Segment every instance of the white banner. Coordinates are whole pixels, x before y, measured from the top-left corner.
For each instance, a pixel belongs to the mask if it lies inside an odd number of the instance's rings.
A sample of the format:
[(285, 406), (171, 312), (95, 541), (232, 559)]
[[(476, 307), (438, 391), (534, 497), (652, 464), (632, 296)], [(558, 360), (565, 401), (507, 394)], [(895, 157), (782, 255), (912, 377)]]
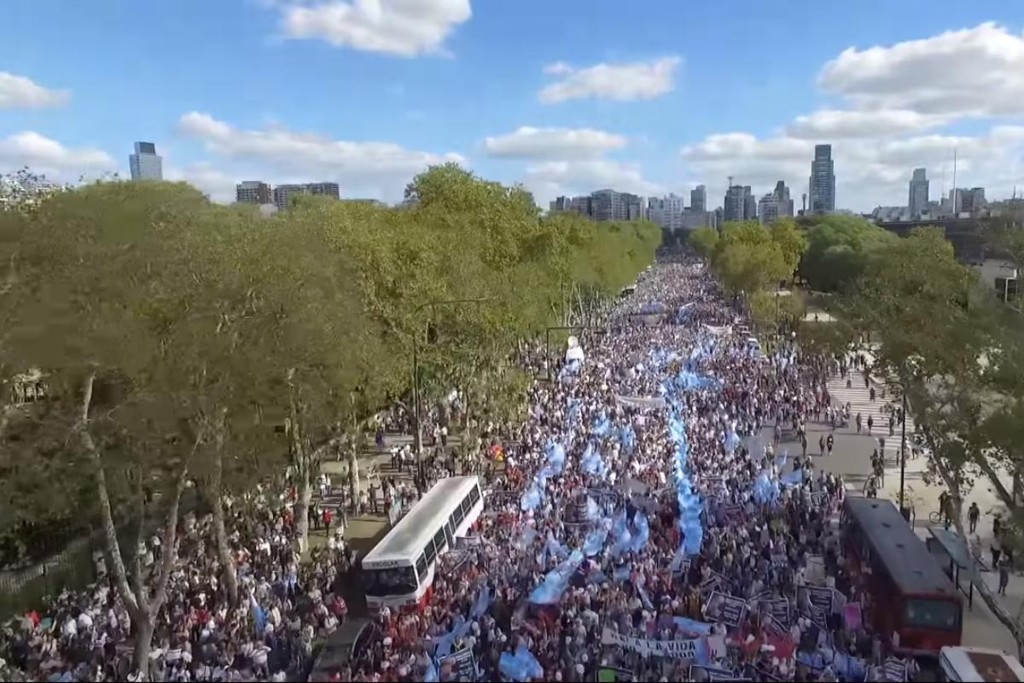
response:
[(621, 635), (610, 629), (604, 628), (602, 636), (602, 644), (618, 646), (645, 655), (676, 659), (707, 660), (708, 647), (700, 648), (703, 638), (684, 640), (663, 641), (653, 640)]
[(616, 395), (616, 402), (621, 405), (642, 410), (649, 410), (664, 409), (666, 405), (665, 399), (661, 397), (652, 397), (630, 396)]
[(729, 333), (733, 330), (731, 325), (723, 326), (718, 326), (718, 327), (705, 324), (704, 328), (712, 334), (718, 336)]

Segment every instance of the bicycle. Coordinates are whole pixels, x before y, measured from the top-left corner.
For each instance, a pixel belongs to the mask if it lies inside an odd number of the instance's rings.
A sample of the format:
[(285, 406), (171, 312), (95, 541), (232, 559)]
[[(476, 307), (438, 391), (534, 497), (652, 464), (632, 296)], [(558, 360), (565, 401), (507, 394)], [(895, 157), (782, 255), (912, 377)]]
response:
[(937, 510), (929, 513), (928, 519), (931, 524), (938, 524), (943, 522), (943, 516), (941, 512)]

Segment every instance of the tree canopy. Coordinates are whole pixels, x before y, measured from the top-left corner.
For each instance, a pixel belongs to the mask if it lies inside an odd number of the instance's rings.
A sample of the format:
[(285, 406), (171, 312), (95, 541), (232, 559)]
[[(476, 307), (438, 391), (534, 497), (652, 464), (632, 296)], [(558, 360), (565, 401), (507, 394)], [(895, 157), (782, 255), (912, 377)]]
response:
[[(1007, 325), (1007, 308), (981, 283), (972, 268), (958, 262), (939, 228), (921, 228), (879, 250), (864, 263), (860, 276), (840, 295), (835, 309), (849, 341), (860, 336), (871, 339), (874, 359), (871, 375), (892, 383), (897, 394), (906, 394), (910, 415), (930, 450), (930, 478), (951, 493), (954, 507), (953, 520), (964, 539), (963, 505), (977, 485), (992, 491), (1002, 507), (1014, 543), (1018, 543), (1024, 523), (1021, 477), (1024, 467), (1021, 421), (1024, 416), (1024, 350), (1017, 325)], [(982, 581), (976, 583), (989, 606), (1024, 645), (1021, 613), (1012, 616), (1000, 608)]]
[(814, 291), (835, 292), (852, 283), (863, 273), (870, 259), (898, 241), (898, 237), (860, 217), (830, 214), (815, 217), (813, 222), (805, 225), (806, 250), (799, 262), (799, 274)]
[[(566, 215), (542, 217), (528, 192), (481, 179), (453, 164), (429, 169), (412, 180), (402, 208), (307, 198), (274, 217), (216, 205), (183, 184), (107, 182), (59, 192), (29, 173), (5, 181), (0, 224), (0, 386), (0, 538), (46, 521), (83, 520), (104, 532), (117, 586), (136, 626), (136, 661), (145, 662), (157, 614), (163, 609), (167, 579), (176, 561), (173, 538), (184, 490), (194, 485), (213, 505), (226, 586), (236, 591), (220, 508), (223, 495), (242, 492), (291, 465), (299, 480), (296, 523), (302, 527), (318, 460), (343, 440), (354, 444), (371, 417), (393, 400), (405, 400), (414, 383), (412, 353), (417, 346), (425, 401), (461, 388), (471, 410), (512, 410), (493, 399), (494, 387), (510, 400), (523, 394), (525, 378), (507, 362), (519, 343), (607, 301), (651, 263), (662, 234), (652, 223), (597, 223)], [(169, 539), (154, 574), (144, 578), (131, 543), (122, 554), (119, 541), (129, 520), (139, 535), (154, 526)], [(23, 389), (30, 376), (44, 398), (27, 403)], [(349, 467), (357, 473), (353, 447)]]

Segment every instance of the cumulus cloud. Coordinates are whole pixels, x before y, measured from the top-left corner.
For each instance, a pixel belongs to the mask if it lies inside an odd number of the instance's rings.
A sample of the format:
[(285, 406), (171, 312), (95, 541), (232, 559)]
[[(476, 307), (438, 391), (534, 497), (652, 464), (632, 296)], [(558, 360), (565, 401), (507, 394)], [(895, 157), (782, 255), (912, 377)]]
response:
[(187, 182), (208, 196), (213, 201), (221, 203), (230, 203), (235, 201), (236, 196), (235, 187), (238, 179), (207, 162), (201, 162), (183, 167), (170, 166), (165, 169), (164, 176), (166, 180)]
[(354, 0), (350, 2), (338, 0), (321, 0), (309, 3), (293, 0), (279, 5), (283, 31), (289, 38), (323, 40), (335, 46), (362, 51), (389, 54), (404, 57), (414, 57), (426, 54), (443, 54), (446, 40), (461, 25), (469, 21), (472, 15), (470, 0)]
[(947, 117), (923, 114), (910, 110), (886, 110), (866, 111), (823, 109), (808, 115), (800, 115), (785, 129), (788, 136), (803, 139), (849, 139), (897, 135), (924, 130), (942, 125), (951, 119)]
[(21, 108), (30, 109), (56, 107), (66, 104), (70, 98), (70, 92), (63, 90), (53, 90), (40, 85), (28, 78), (7, 72), (0, 71), (0, 109), (12, 109)]
[(903, 109), (929, 115), (961, 117), (1024, 116), (1024, 35), (1012, 33), (1003, 26), (989, 22), (973, 28), (946, 32), (938, 36), (861, 50), (851, 47), (825, 65), (817, 79), (821, 88), (849, 99), (863, 109)]
[[(919, 135), (894, 139), (878, 139), (835, 144), (832, 148), (837, 180), (837, 206), (866, 212), (878, 205), (902, 205), (906, 203), (907, 185), (914, 167), (926, 167), (933, 182), (932, 196), (937, 198), (943, 187), (943, 170), (947, 190), (952, 184), (952, 159), (954, 148), (958, 153), (958, 186), (987, 186), (990, 196), (1007, 195), (1015, 174), (1019, 178), (1024, 166), (1019, 156), (1024, 139), (1024, 126), (996, 126), (982, 136), (960, 136), (944, 134)], [(714, 135), (682, 150), (683, 159), (693, 165), (708, 182), (709, 192), (719, 203), (729, 175), (737, 184), (751, 185), (755, 193), (767, 192), (778, 179), (786, 180), (795, 198), (807, 189), (814, 142), (785, 136), (763, 139), (744, 133)]]
[(333, 181), (343, 185), (345, 193), (351, 195), (350, 190), (384, 198), (400, 197), (405, 183), (428, 166), (449, 161), (466, 164), (465, 158), (456, 153), (438, 154), (407, 149), (395, 143), (383, 142), (359, 142), (335, 140), (317, 134), (297, 132), (281, 126), (274, 126), (258, 130), (238, 129), (205, 113), (191, 112), (182, 116), (179, 122), (179, 132), (201, 142), (207, 150), (230, 161), (264, 169), (264, 178), (277, 178), (282, 176), (309, 181)]
[(537, 128), (524, 126), (509, 134), (485, 138), (484, 149), (488, 155), (498, 158), (544, 160), (589, 159), (598, 158), (609, 152), (624, 148), (627, 144), (627, 140), (624, 136), (593, 129)]
[(611, 188), (623, 192), (629, 192), (645, 196), (665, 193), (665, 188), (645, 178), (640, 165), (602, 159), (568, 161), (547, 161), (528, 166), (522, 180), (523, 184), (530, 189), (541, 206), (560, 195), (570, 196), (588, 194), (599, 189)]
[(601, 63), (585, 68), (575, 68), (561, 62), (548, 65), (544, 70), (545, 74), (555, 77), (556, 81), (544, 87), (539, 94), (539, 100), (545, 104), (554, 104), (572, 100), (593, 99), (620, 101), (651, 100), (671, 92), (675, 85), (675, 76), (682, 60), (675, 56), (668, 56), (652, 61), (611, 64)]
[[(977, 27), (887, 46), (848, 49), (822, 67), (817, 83), (823, 91), (843, 98), (846, 108), (824, 108), (782, 125), (776, 134), (760, 138), (745, 132), (719, 133), (683, 147), (681, 154), (692, 172), (701, 174), (719, 203), (730, 175), (737, 184), (751, 185), (755, 193), (767, 192), (779, 178), (788, 182), (795, 198), (806, 191), (814, 143), (832, 143), (837, 177), (837, 206), (866, 211), (878, 205), (904, 205), (907, 201), (907, 184), (914, 168), (925, 167), (932, 181), (932, 197), (952, 186), (952, 156), (955, 148), (959, 156), (957, 186), (985, 186), (989, 197), (1007, 196), (1024, 171), (1024, 127), (1017, 125), (1024, 120), (1024, 38), (988, 22)], [(987, 131), (974, 135), (957, 134), (951, 126), (965, 120), (988, 121)]]
[(24, 167), (57, 181), (75, 181), (81, 176), (91, 176), (117, 171), (118, 165), (110, 155), (101, 150), (89, 148), (69, 148), (36, 132), (26, 131), (0, 139), (0, 172), (11, 172)]

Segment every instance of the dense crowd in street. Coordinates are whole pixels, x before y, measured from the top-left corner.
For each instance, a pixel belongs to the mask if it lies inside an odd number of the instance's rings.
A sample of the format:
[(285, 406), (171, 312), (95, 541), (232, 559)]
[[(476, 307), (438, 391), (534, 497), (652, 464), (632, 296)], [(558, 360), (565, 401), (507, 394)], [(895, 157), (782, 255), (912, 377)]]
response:
[[(334, 678), (367, 681), (455, 680), (454, 653), (472, 653), (480, 680), (592, 681), (603, 680), (883, 680), (913, 674), (913, 664), (892, 659), (889, 636), (870, 632), (871, 599), (846, 571), (833, 520), (845, 493), (841, 479), (817, 472), (806, 456), (806, 421), (834, 422), (839, 419), (826, 388), (826, 377), (837, 368), (831, 360), (801, 357), (795, 345), (783, 343), (767, 355), (749, 337), (738, 314), (697, 262), (659, 263), (641, 279), (636, 293), (618, 309), (608, 330), (580, 337), (586, 359), (563, 364), (555, 382), (535, 386), (529, 418), (489, 493), (472, 558), (454, 571), (438, 571), (429, 608), (408, 613), (383, 609), (378, 617), (383, 637)], [(774, 453), (774, 445), (784, 432), (805, 444), (800, 454)]]
[[(869, 629), (872, 602), (845, 570), (832, 519), (845, 494), (841, 479), (817, 473), (808, 457), (807, 421), (835, 424), (840, 418), (824, 385), (832, 362), (802, 357), (793, 343), (781, 343), (766, 354), (743, 328), (743, 316), (721, 294), (700, 263), (683, 260), (656, 264), (640, 279), (636, 292), (620, 304), (607, 328), (580, 336), (585, 359), (559, 364), (552, 382), (539, 382), (531, 392), (530, 417), (519, 429), (489, 490), (468, 562), (438, 569), (429, 608), (409, 613), (385, 609), (375, 615), (381, 636), (334, 676), (337, 681), (453, 681), (452, 654), (471, 653), (479, 680), (593, 681), (603, 669), (623, 680), (862, 680), (883, 680), (892, 642)], [(157, 621), (150, 660), (153, 681), (297, 680), (309, 671), (314, 643), (337, 629), (349, 609), (335, 588), (354, 560), (339, 532), (306, 563), (294, 554), (294, 522), (286, 496), (253, 495), (231, 505), (229, 546), (238, 567), (238, 600), (223, 582), (210, 517), (186, 519), (179, 536), (180, 560), (168, 584), (168, 602)], [(6, 625), (0, 644), (5, 671), (21, 671), (27, 679), (73, 681), (139, 680), (131, 666), (132, 622), (111, 582), (103, 578), (84, 593), (63, 593), (53, 604)], [(158, 565), (159, 537), (139, 548), (145, 569)], [(774, 452), (783, 433), (804, 444), (800, 453)], [(448, 434), (431, 425), (429, 438), (444, 441)]]

